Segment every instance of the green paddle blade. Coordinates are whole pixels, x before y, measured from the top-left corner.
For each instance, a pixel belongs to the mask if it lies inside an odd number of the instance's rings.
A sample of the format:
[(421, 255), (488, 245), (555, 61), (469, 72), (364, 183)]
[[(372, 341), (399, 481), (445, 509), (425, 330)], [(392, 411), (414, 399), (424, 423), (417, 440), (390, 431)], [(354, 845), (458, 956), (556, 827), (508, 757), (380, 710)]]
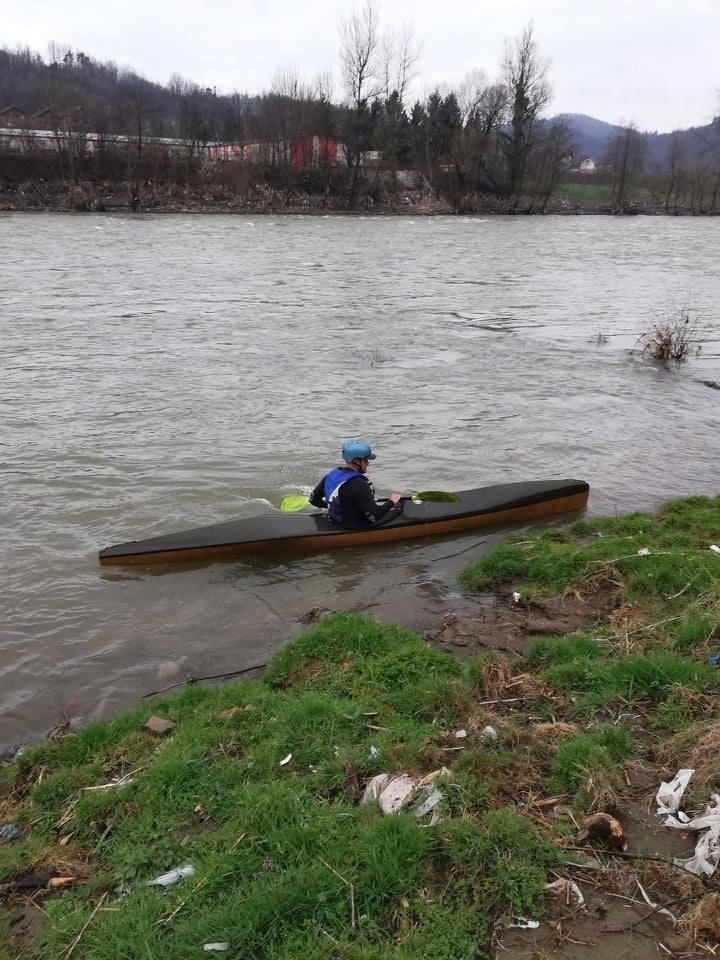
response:
[(434, 502), (457, 503), (461, 502), (459, 497), (452, 493), (443, 491), (424, 491), (414, 495), (412, 499), (421, 502)]
[(311, 506), (307, 496), (299, 495), (288, 495), (283, 498), (280, 505), (281, 512), (295, 512)]

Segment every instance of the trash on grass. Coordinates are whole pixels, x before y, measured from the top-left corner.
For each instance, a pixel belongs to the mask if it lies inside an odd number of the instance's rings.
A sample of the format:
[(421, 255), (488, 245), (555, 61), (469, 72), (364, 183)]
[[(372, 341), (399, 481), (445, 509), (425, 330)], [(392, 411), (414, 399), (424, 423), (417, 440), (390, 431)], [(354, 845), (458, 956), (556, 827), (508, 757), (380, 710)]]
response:
[(229, 943), (223, 942), (218, 942), (216, 943), (210, 943), (204, 944), (203, 949), (206, 952), (223, 952), (229, 950)]
[(689, 769), (682, 769), (669, 784), (661, 783), (657, 796), (658, 802), (657, 814), (665, 817), (663, 824), (674, 829), (704, 831), (697, 842), (694, 855), (686, 859), (675, 858), (673, 862), (677, 866), (698, 876), (713, 876), (720, 862), (720, 795), (714, 793), (704, 812), (692, 818), (678, 809), (681, 797), (694, 771)]
[(540, 925), (538, 921), (523, 917), (514, 917), (512, 921), (508, 925), (509, 928), (526, 929), (537, 929)]
[(21, 832), (15, 824), (11, 823), (7, 823), (0, 827), (0, 840), (6, 842), (12, 842), (21, 838)]
[(176, 885), (182, 878), (193, 876), (196, 872), (194, 867), (190, 863), (180, 868), (176, 868), (149, 881), (147, 881), (147, 885), (155, 885), (167, 888)]
[(280, 761), (279, 766), (283, 766), (287, 765), (292, 758), (292, 753), (289, 753), (284, 759)]
[(575, 882), (565, 878), (561, 878), (553, 882), (546, 884), (545, 889), (559, 895), (564, 895), (566, 899), (566, 904), (569, 904), (569, 899), (570, 895), (574, 896), (578, 907), (583, 907), (585, 904), (585, 899), (579, 887)]
[(429, 813), (433, 812), (433, 822), (437, 822), (435, 815), (437, 806), (445, 797), (440, 790), (433, 786), (436, 780), (451, 773), (444, 767), (418, 779), (405, 774), (395, 775), (387, 773), (377, 775), (368, 782), (361, 800), (361, 805), (377, 803), (384, 815), (392, 815), (408, 807), (418, 798), (419, 802), (415, 812), (417, 817), (421, 818)]
[(658, 806), (657, 811), (657, 815), (662, 816), (673, 814), (678, 810), (680, 802), (690, 779), (694, 773), (694, 769), (681, 769), (670, 782), (661, 782), (656, 797)]
[(427, 797), (415, 811), (416, 817), (421, 818), (432, 810), (444, 799), (444, 794), (436, 787), (432, 789)]

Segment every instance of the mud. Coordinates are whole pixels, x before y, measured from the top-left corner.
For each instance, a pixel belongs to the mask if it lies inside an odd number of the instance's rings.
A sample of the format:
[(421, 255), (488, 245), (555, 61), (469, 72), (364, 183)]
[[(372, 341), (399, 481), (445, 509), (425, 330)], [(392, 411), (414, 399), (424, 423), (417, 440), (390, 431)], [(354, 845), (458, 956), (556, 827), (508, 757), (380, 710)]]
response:
[(550, 636), (572, 633), (604, 621), (617, 608), (620, 595), (616, 589), (601, 587), (586, 596), (571, 594), (540, 600), (521, 600), (513, 602), (512, 595), (498, 594), (488, 606), (481, 607), (475, 615), (451, 613), (446, 614), (437, 630), (428, 637), (432, 643), (461, 658), (469, 658), (483, 650), (492, 649), (515, 655), (523, 653), (531, 636), (543, 635)]

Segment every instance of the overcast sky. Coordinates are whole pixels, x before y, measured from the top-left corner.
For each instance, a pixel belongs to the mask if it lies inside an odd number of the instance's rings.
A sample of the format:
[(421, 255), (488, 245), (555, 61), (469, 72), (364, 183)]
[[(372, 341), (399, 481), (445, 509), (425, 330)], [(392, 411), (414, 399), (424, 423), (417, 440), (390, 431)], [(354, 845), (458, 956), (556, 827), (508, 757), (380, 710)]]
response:
[[(532, 17), (541, 51), (552, 58), (551, 77), (555, 93), (550, 112), (583, 112), (611, 122), (634, 120), (642, 129), (663, 131), (705, 123), (720, 112), (720, 0), (496, 0), (379, 0), (383, 24), (398, 27), (409, 20), (423, 44), (422, 86), (425, 90), (437, 83), (457, 84), (468, 70), (481, 67), (491, 76), (496, 72), (505, 39), (517, 34)], [(131, 66), (150, 79), (166, 82), (173, 71), (223, 92), (235, 90), (254, 93), (268, 87), (275, 69), (292, 65), (309, 78), (317, 71), (332, 69), (338, 79), (338, 22), (355, 6), (351, 0), (128, 0), (115, 4), (93, 0), (9, 0), (3, 10), (0, 45), (27, 45), (44, 55), (51, 39), (81, 49), (95, 57)]]

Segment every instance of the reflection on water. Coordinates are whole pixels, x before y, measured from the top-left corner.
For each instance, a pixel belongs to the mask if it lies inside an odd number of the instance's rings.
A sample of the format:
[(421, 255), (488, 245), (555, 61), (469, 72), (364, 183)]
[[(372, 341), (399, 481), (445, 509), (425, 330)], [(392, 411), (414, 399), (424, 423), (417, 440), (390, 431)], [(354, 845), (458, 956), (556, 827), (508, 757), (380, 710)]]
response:
[[(164, 569), (104, 570), (96, 562), (98, 547), (267, 510), (289, 492), (309, 488), (334, 461), (341, 438), (367, 434), (381, 452), (373, 473), (378, 489), (456, 488), (531, 478), (580, 477), (591, 482), (594, 514), (649, 507), (670, 496), (718, 490), (718, 394), (700, 381), (720, 381), (716, 254), (720, 223), (709, 219), (517, 218), (288, 218), (10, 215), (0, 216), (0, 355), (0, 460), (3, 480), (0, 645), (0, 745), (25, 740), (51, 727), (64, 708), (87, 719), (104, 716), (158, 685), (159, 676), (219, 673), (262, 661), (298, 628), (297, 618), (314, 606), (362, 610), (423, 629), (446, 608), (463, 602), (454, 579), (464, 562), (496, 537), (492, 534), (303, 557)], [(627, 353), (653, 316), (688, 302), (696, 309), (705, 339), (702, 356), (678, 372), (659, 369)]]

